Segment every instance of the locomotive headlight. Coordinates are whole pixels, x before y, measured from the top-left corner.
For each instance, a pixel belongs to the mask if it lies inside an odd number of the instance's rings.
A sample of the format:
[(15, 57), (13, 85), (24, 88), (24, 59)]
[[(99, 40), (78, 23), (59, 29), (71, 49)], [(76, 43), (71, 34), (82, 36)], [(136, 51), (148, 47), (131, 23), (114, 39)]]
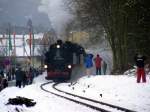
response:
[(60, 47), (60, 45), (55, 46), (59, 49)]
[(66, 66), (70, 69), (73, 67), (70, 65)]
[(44, 65), (44, 68), (47, 69), (47, 65)]

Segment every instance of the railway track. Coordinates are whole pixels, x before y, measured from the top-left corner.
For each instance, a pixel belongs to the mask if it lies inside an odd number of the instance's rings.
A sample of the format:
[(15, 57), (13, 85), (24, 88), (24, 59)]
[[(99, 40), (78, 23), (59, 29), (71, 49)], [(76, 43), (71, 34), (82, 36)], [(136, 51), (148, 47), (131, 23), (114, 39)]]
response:
[(50, 91), (44, 88), (45, 85), (46, 87), (46, 85), (54, 82), (49, 82), (47, 83), (45, 83), (40, 86), (43, 91), (47, 92), (62, 98), (69, 100), (74, 102), (88, 107), (96, 110), (102, 112), (135, 112), (135, 111), (121, 107), (106, 103), (102, 102), (87, 98), (81, 96), (66, 92), (66, 91), (61, 90), (56, 87), (56, 86), (61, 83), (54, 83), (52, 86), (52, 87), (55, 91), (56, 92)]

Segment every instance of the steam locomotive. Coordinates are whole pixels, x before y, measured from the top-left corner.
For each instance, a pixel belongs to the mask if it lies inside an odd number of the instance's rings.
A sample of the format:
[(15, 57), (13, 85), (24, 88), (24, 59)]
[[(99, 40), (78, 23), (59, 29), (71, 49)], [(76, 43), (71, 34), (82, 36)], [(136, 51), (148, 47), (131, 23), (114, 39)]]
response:
[(72, 69), (76, 66), (77, 66), (83, 62), (83, 58), (84, 58), (85, 51), (83, 47), (75, 43), (70, 42), (68, 41), (64, 42), (61, 40), (57, 40), (57, 42), (51, 45), (50, 46), (48, 51), (46, 52), (45, 57), (45, 63), (47, 66), (47, 74), (46, 79), (50, 79), (63, 80), (69, 80), (71, 77)]

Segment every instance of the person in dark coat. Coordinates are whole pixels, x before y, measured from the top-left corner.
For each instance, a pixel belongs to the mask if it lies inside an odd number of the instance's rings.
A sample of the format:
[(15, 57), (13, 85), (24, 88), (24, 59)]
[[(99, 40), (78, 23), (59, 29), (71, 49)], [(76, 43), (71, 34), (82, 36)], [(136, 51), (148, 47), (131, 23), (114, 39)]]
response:
[(30, 68), (29, 73), (30, 71), (29, 75), (30, 73), (30, 84), (34, 83), (33, 82), (35, 71), (34, 73), (34, 68)]
[(6, 78), (1, 76), (0, 77), (0, 91), (5, 88), (8, 87), (8, 82)]
[(93, 56), (93, 54), (87, 54), (85, 58), (85, 64), (86, 70), (86, 74), (89, 75), (91, 74), (91, 70), (90, 70), (93, 66), (93, 60), (92, 62)]
[(23, 75), (23, 80), (22, 78), (23, 86), (24, 88), (26, 84), (27, 86), (27, 76), (25, 71), (22, 71)]
[(150, 71), (150, 64), (148, 62), (145, 66), (145, 74), (148, 75)]
[(102, 59), (99, 55), (98, 53), (96, 57), (97, 58), (94, 58), (96, 69), (96, 75), (101, 75), (101, 65)]
[(4, 72), (5, 71), (1, 70), (0, 74), (3, 79), (4, 77)]
[(7, 71), (6, 77), (7, 75), (7, 80), (10, 81), (11, 79), (11, 71), (9, 71), (11, 70)]
[(15, 78), (15, 68), (13, 66), (12, 71), (12, 80), (16, 79)]
[(103, 60), (103, 70), (104, 76), (106, 73), (107, 69), (107, 65), (106, 61)]
[(145, 82), (146, 82), (146, 79), (144, 67), (145, 63), (146, 57), (142, 55), (140, 54), (141, 53), (137, 54), (134, 58), (137, 68), (137, 83), (139, 83), (142, 77), (142, 81)]
[(2, 85), (3, 89), (7, 87), (8, 87), (8, 82), (6, 78), (3, 78), (2, 81)]
[(16, 87), (17, 87), (21, 88), (21, 84), (23, 80), (23, 73), (20, 67), (16, 70), (15, 76), (16, 74)]
[(0, 92), (2, 89), (2, 76), (0, 74)]

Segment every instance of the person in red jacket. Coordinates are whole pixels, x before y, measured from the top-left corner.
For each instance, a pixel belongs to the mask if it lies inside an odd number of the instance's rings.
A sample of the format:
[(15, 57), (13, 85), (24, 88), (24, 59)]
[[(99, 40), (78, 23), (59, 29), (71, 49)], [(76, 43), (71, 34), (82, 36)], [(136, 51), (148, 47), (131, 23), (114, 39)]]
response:
[(146, 77), (144, 68), (145, 64), (146, 57), (142, 55), (139, 53), (140, 54), (136, 54), (136, 57), (135, 55), (134, 59), (136, 63), (137, 69), (137, 83), (139, 83), (142, 77), (142, 81), (145, 82), (146, 82)]
[(96, 75), (101, 75), (101, 65), (102, 59), (99, 55), (98, 53), (95, 59), (94, 58), (96, 69)]

